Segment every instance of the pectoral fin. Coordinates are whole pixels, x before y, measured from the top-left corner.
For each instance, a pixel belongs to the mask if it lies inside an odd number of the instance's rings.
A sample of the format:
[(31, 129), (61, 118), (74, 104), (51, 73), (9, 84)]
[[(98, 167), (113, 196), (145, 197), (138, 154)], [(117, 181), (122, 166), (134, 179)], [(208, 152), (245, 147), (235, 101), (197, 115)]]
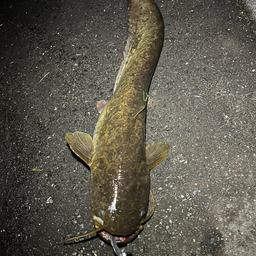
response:
[(85, 163), (89, 165), (91, 161), (93, 154), (94, 149), (93, 142), (91, 136), (85, 133), (81, 132), (77, 132), (73, 133), (67, 133), (65, 137), (65, 138), (71, 149), (74, 153), (82, 159)]
[(157, 165), (163, 160), (164, 160), (167, 155), (169, 151), (170, 146), (168, 144), (161, 142), (157, 142), (159, 143), (152, 143), (146, 146), (146, 158), (147, 164), (150, 170), (154, 168)]

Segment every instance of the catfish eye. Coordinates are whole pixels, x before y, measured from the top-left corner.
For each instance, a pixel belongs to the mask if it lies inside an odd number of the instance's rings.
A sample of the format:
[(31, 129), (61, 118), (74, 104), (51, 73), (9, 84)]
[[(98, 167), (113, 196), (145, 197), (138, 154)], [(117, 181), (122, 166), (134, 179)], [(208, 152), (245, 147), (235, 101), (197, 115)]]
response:
[(145, 213), (145, 211), (143, 209), (140, 213), (140, 215), (142, 218)]
[(100, 210), (100, 216), (103, 216), (104, 215), (104, 211), (102, 210)]

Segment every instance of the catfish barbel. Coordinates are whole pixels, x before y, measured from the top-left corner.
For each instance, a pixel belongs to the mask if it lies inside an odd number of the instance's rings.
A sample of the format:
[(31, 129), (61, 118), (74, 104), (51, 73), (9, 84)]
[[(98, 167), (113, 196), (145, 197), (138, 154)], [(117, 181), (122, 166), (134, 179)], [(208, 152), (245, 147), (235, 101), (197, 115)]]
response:
[(152, 216), (154, 209), (154, 202), (152, 212), (147, 216), (150, 193), (150, 170), (162, 161), (168, 153), (170, 145), (161, 142), (145, 145), (145, 124), (147, 99), (149, 87), (162, 47), (164, 35), (164, 28), (162, 16), (157, 6), (153, 0), (128, 0), (128, 12), (129, 34), (124, 53), (124, 59), (118, 72), (114, 88), (114, 93), (108, 103), (102, 101), (97, 104), (98, 110), (103, 110), (96, 125), (93, 137), (83, 132), (67, 133), (65, 138), (72, 151), (78, 156), (91, 168), (91, 210), (95, 228), (92, 232), (65, 240), (69, 242), (97, 232), (106, 242), (111, 243), (115, 252), (120, 255), (120, 251), (117, 245), (124, 245), (131, 242), (141, 231), (145, 222)]

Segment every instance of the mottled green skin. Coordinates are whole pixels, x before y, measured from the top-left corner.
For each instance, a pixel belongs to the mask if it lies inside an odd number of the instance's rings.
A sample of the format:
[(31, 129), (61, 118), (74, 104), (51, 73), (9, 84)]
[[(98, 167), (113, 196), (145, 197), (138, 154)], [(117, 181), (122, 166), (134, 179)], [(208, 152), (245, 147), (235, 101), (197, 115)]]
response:
[[(104, 229), (111, 234), (118, 236), (128, 236), (134, 233), (140, 226), (147, 213), (148, 207), (150, 187), (150, 173), (146, 163), (145, 146), (145, 113), (146, 101), (143, 100), (143, 94), (148, 92), (151, 79), (161, 51), (164, 33), (162, 17), (155, 3), (151, 0), (131, 0), (131, 12), (137, 11), (129, 16), (137, 18), (136, 27), (120, 80), (114, 94), (105, 107), (97, 123), (93, 138), (94, 150), (94, 154), (90, 165), (91, 169), (91, 196), (92, 200), (91, 205), (93, 216), (97, 216), (103, 220)], [(95, 226), (99, 226), (99, 223), (94, 222)]]

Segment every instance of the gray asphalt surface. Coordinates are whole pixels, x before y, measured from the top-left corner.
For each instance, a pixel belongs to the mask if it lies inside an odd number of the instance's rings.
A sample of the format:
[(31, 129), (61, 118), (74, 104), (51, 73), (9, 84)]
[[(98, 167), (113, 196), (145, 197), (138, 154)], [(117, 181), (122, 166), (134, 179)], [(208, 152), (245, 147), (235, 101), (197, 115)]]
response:
[[(235, 1), (191, 0), (156, 0), (164, 18), (165, 28), (165, 40), (161, 56), (151, 85), (147, 116), (147, 142), (165, 141), (170, 144), (171, 150), (165, 161), (152, 170), (152, 190), (156, 203), (156, 211), (140, 235), (133, 243), (134, 255), (164, 255), (187, 256), (207, 255), (222, 256), (256, 256), (256, 216), (255, 177), (256, 153), (255, 149), (256, 121), (256, 40), (249, 14), (240, 3)], [(0, 48), (1, 118), (0, 141), (1, 153), (0, 166), (1, 170), (0, 183), (0, 255), (113, 255), (112, 248), (97, 237), (72, 245), (64, 245), (64, 239), (68, 234), (77, 235), (89, 231), (93, 228), (90, 210), (89, 179), (90, 173), (86, 166), (71, 153), (64, 139), (66, 132), (85, 131), (92, 135), (98, 116), (95, 106), (100, 99), (108, 100), (112, 94), (115, 77), (122, 59), (122, 54), (127, 38), (126, 8), (125, 1), (98, 0), (50, 1), (13, 1), (0, 2)]]
[(250, 19), (255, 21), (256, 19), (256, 1), (254, 0), (245, 0), (241, 2), (240, 0), (240, 2), (245, 5), (246, 10), (250, 13), (249, 14)]

